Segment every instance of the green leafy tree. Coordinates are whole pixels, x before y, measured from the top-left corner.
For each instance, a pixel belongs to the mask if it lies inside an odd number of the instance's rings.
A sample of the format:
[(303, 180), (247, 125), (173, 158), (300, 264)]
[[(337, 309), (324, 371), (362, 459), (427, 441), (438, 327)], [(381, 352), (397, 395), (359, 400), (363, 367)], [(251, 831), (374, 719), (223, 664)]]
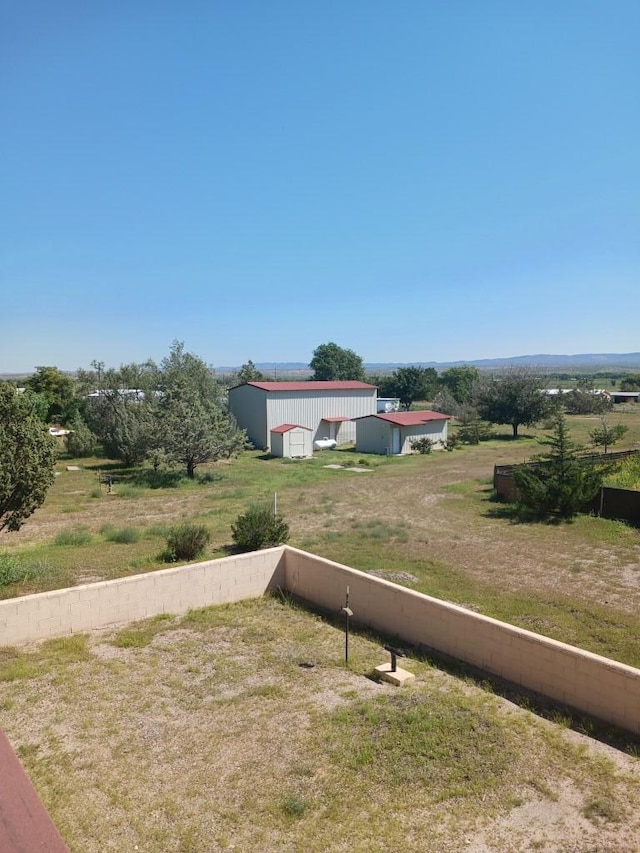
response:
[(518, 439), (518, 430), (521, 425), (531, 426), (544, 418), (550, 411), (549, 399), (542, 391), (539, 378), (531, 371), (520, 368), (507, 369), (500, 378), (492, 378), (480, 383), (474, 397), (474, 403), (480, 419), (495, 424), (509, 424), (512, 428), (513, 439)]
[(309, 367), (313, 370), (313, 380), (346, 380), (365, 381), (365, 373), (363, 359), (350, 349), (345, 349), (332, 342), (318, 346), (314, 351)]
[(253, 362), (250, 359), (248, 362), (242, 365), (237, 375), (237, 380), (239, 384), (251, 382), (257, 382), (264, 381), (266, 377), (261, 371), (257, 369)]
[(84, 415), (88, 428), (98, 439), (108, 457), (122, 461), (125, 465), (132, 466), (140, 464), (152, 450), (155, 435), (153, 404), (124, 395), (119, 388), (105, 388), (99, 395), (88, 400), (84, 410)]
[(478, 369), (472, 365), (461, 365), (449, 368), (440, 375), (439, 380), (441, 387), (449, 392), (458, 404), (466, 404), (471, 402), (480, 376)]
[(620, 391), (627, 392), (640, 391), (640, 374), (632, 374), (626, 376), (620, 383)]
[(245, 434), (238, 429), (229, 415), (213, 370), (199, 357), (186, 351), (182, 342), (174, 341), (167, 357), (158, 365), (151, 363), (126, 365), (117, 370), (105, 370), (103, 364), (94, 361), (94, 374), (80, 376), (84, 387), (98, 386), (86, 401), (85, 416), (89, 427), (99, 438), (109, 456), (133, 466), (149, 458), (156, 469), (163, 464), (183, 466), (188, 476), (193, 478), (197, 466), (206, 462), (234, 456), (247, 444)]
[(26, 380), (25, 387), (35, 393), (40, 394), (47, 400), (48, 406), (46, 422), (50, 423), (55, 422), (65, 423), (77, 412), (77, 403), (75, 391), (75, 384), (72, 378), (61, 371), (55, 366), (38, 366), (35, 373)]
[(212, 369), (200, 358), (185, 351), (183, 343), (175, 341), (171, 348), (169, 356), (162, 361), (159, 371), (159, 382), (160, 394), (157, 404), (158, 426), (156, 430), (156, 441), (161, 447), (168, 462), (185, 468), (188, 477), (193, 478), (198, 464), (236, 456), (246, 445), (246, 434), (238, 429), (222, 400), (221, 394)]
[(540, 441), (549, 447), (548, 452), (537, 457), (536, 464), (519, 466), (514, 471), (514, 480), (517, 490), (519, 505), (539, 516), (556, 515), (564, 519), (572, 518), (587, 506), (596, 496), (609, 469), (592, 461), (579, 458), (582, 448), (571, 440), (565, 417), (561, 413), (557, 418), (553, 434)]
[(596, 392), (593, 381), (589, 378), (585, 378), (576, 384), (576, 387), (561, 396), (561, 402), (566, 412), (570, 414), (597, 414), (606, 412), (612, 408), (612, 403), (610, 399), (607, 395)]
[(138, 465), (153, 451), (156, 434), (156, 407), (158, 396), (158, 367), (152, 362), (124, 364), (117, 369), (105, 369), (104, 362), (92, 361), (93, 371), (78, 370), (78, 383), (84, 394), (82, 409), (83, 419), (91, 432), (97, 437), (105, 452), (110, 458), (117, 459), (130, 466)]
[(66, 438), (66, 444), (68, 453), (72, 456), (78, 458), (94, 456), (97, 451), (99, 444), (97, 437), (89, 428), (78, 412), (66, 425), (70, 431)]
[(609, 448), (618, 442), (628, 431), (628, 427), (622, 424), (610, 425), (607, 420), (606, 416), (602, 413), (600, 426), (593, 429), (589, 433), (592, 443), (596, 446), (602, 446), (606, 454)]
[(26, 519), (44, 502), (48, 490), (54, 481), (55, 447), (29, 402), (11, 386), (3, 383), (0, 387), (0, 530), (17, 531)]
[(50, 406), (49, 401), (44, 394), (35, 392), (30, 389), (25, 387), (23, 393), (25, 398), (28, 399), (34, 413), (43, 424), (49, 423), (49, 412)]
[(409, 410), (413, 402), (420, 400), (426, 400), (431, 399), (437, 387), (437, 371), (433, 368), (424, 368), (416, 366), (408, 366), (399, 368), (393, 372), (389, 382), (385, 389), (390, 391), (389, 396), (398, 397), (401, 405), (405, 410)]
[(433, 410), (458, 418), (465, 407), (457, 401), (448, 389), (444, 388), (436, 394), (432, 402), (432, 406)]

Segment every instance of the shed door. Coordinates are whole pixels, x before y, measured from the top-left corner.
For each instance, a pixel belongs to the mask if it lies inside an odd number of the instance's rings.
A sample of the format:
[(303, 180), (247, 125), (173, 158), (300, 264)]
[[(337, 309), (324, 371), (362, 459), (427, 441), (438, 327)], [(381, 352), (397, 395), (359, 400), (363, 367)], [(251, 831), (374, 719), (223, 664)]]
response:
[(392, 454), (400, 454), (401, 448), (401, 436), (400, 429), (395, 426), (392, 430)]
[(295, 457), (304, 456), (305, 452), (305, 437), (302, 431), (292, 431), (289, 435), (289, 451), (291, 457)]

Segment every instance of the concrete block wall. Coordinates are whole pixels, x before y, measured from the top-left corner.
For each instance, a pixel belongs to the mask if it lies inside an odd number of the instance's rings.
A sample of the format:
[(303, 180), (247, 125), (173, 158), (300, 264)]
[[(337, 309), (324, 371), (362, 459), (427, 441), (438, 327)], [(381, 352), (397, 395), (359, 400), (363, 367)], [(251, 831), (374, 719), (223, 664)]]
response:
[(576, 709), (640, 735), (640, 670), (473, 612), (296, 549), (286, 548), (286, 586), (291, 593), (318, 606), (338, 613), (344, 605), (347, 585), (355, 622), (414, 645), (424, 645)]
[(141, 619), (164, 613), (181, 614), (190, 609), (258, 597), (279, 586), (318, 607), (338, 613), (344, 605), (347, 585), (350, 593), (350, 603), (356, 622), (413, 645), (426, 646), (630, 731), (640, 735), (640, 670), (476, 613), (297, 549), (282, 547), (68, 589), (0, 601), (0, 645), (15, 645)]
[(142, 619), (163, 613), (180, 614), (190, 609), (258, 597), (273, 588), (284, 585), (284, 550), (280, 547), (257, 552), (202, 562), (119, 579), (0, 601), (0, 645), (16, 645)]

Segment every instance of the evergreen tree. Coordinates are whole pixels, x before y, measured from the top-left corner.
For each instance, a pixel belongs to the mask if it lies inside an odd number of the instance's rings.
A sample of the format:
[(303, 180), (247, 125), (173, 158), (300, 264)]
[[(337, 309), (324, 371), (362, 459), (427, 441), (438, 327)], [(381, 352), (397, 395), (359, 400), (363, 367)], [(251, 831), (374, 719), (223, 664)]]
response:
[(56, 449), (53, 442), (44, 429), (29, 400), (17, 392), (15, 388), (5, 383), (0, 383), (0, 530), (17, 531), (23, 523), (44, 501), (47, 492), (54, 480), (54, 468)]
[(514, 470), (514, 479), (518, 495), (518, 503), (523, 507), (539, 515), (556, 515), (564, 519), (572, 518), (585, 508), (596, 496), (608, 471), (606, 467), (580, 457), (581, 447), (571, 440), (564, 416), (560, 413), (557, 417), (553, 434), (540, 441), (549, 447), (549, 451), (538, 456), (535, 464), (519, 466)]

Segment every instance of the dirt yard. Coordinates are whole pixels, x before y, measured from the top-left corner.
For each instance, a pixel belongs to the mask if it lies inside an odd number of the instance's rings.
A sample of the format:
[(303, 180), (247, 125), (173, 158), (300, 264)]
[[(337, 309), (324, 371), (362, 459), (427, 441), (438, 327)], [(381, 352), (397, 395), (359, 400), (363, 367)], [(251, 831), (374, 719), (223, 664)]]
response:
[(537, 716), (468, 682), (417, 660), (403, 661), (416, 675), (416, 682), (399, 690), (366, 677), (386, 656), (376, 639), (354, 635), (349, 670), (343, 666), (343, 632), (309, 613), (274, 599), (202, 611), (182, 619), (163, 619), (0, 655), (0, 706), (3, 725), (71, 850), (83, 853), (128, 850), (155, 853), (170, 851), (262, 851), (368, 851), (507, 853), (629, 853), (640, 850), (640, 767), (636, 759)]

